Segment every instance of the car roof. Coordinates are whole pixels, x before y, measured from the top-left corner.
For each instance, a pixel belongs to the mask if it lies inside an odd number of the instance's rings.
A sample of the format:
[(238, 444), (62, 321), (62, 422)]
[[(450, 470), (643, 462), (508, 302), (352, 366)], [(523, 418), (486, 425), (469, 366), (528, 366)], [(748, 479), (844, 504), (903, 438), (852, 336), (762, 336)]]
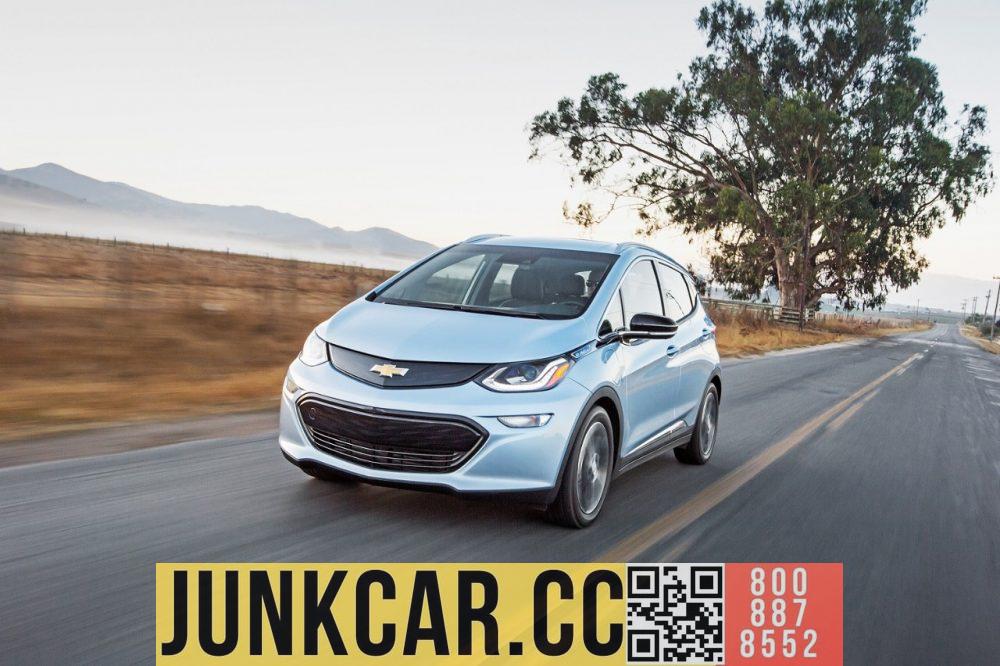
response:
[(624, 256), (650, 253), (666, 259), (672, 263), (677, 264), (669, 255), (641, 243), (631, 242), (618, 243), (577, 238), (533, 237), (521, 236), (508, 236), (496, 234), (471, 237), (466, 243), (520, 247), (545, 248), (598, 252)]

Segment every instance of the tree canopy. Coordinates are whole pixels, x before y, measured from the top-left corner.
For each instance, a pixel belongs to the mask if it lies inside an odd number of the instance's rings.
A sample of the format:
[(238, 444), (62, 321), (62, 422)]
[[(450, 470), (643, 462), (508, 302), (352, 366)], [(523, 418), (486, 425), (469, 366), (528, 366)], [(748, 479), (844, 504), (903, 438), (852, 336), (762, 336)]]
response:
[(881, 305), (890, 286), (904, 288), (915, 282), (927, 264), (914, 245), (938, 227), (963, 216), (971, 203), (993, 185), (989, 148), (981, 142), (986, 126), (986, 109), (968, 105), (949, 119), (935, 67), (915, 54), (919, 39), (913, 24), (926, 7), (925, 0), (770, 0), (759, 13), (733, 0), (718, 0), (701, 11), (696, 23), (707, 39), (707, 53), (696, 58), (672, 86), (628, 94), (625, 83), (613, 72), (592, 77), (578, 100), (566, 98), (534, 118), (529, 128), (534, 158), (554, 152), (573, 167), (574, 178), (599, 198), (566, 208), (566, 215), (585, 227), (599, 223), (618, 207), (635, 208), (643, 233), (651, 234), (668, 225), (707, 238), (713, 276), (738, 295), (751, 295), (772, 284), (779, 289), (782, 306), (811, 308), (825, 294), (835, 294), (847, 307)]

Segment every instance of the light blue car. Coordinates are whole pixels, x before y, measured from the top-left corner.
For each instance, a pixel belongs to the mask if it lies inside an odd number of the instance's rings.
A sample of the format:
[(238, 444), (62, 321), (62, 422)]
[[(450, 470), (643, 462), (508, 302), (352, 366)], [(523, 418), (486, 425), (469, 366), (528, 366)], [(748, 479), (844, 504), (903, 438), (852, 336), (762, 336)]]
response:
[(688, 273), (665, 254), (635, 243), (483, 236), (438, 251), (351, 303), (313, 331), (287, 373), (281, 405), (280, 446), (287, 459), (313, 477), (332, 480), (355, 479), (371, 483), (470, 494), (509, 494), (544, 507), (555, 522), (580, 528), (592, 523), (601, 510), (613, 477), (671, 448), (683, 463), (705, 464), (714, 450), (722, 386), (714, 323), (707, 316)]

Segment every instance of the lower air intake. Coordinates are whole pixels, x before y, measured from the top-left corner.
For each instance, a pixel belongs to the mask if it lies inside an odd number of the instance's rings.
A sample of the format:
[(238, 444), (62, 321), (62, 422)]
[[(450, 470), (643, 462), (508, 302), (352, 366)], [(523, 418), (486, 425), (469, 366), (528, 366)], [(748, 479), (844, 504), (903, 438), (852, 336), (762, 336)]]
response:
[(302, 423), (313, 446), (340, 459), (372, 469), (414, 472), (448, 472), (457, 469), (474, 453), (486, 438), (486, 432), (473, 422), (457, 417), (379, 410), (310, 397), (299, 400), (298, 407)]

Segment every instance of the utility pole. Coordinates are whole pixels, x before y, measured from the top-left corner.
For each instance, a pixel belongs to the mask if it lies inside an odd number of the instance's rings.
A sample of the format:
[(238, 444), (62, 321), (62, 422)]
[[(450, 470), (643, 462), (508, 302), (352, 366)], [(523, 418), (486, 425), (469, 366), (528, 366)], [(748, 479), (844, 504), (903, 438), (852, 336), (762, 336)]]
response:
[(988, 311), (989, 301), (992, 294), (992, 290), (991, 289), (987, 291), (986, 298), (986, 303), (984, 307), (984, 316), (983, 314), (984, 320), (988, 315)]
[(971, 317), (974, 323), (977, 310), (978, 296), (972, 297)]
[(997, 306), (1000, 301), (1000, 276), (994, 276), (993, 278), (998, 280), (998, 290), (997, 297), (994, 302), (994, 312), (993, 317), (991, 321), (990, 338), (991, 342), (994, 338), (994, 333), (995, 325), (997, 318)]

